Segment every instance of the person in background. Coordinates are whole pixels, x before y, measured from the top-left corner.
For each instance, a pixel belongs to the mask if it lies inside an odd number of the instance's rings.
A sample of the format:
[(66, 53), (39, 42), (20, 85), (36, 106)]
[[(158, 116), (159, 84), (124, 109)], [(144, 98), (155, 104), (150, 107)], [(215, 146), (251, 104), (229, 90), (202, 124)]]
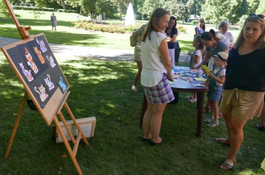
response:
[(141, 40), (142, 40), (141, 46), (142, 50), (142, 60), (143, 68), (141, 74), (141, 83), (144, 87), (144, 90), (147, 101), (147, 109), (144, 115), (143, 122), (143, 129), (144, 135), (142, 139), (143, 141), (147, 141), (153, 146), (162, 143), (163, 137), (159, 135), (162, 121), (162, 116), (165, 108), (168, 103), (174, 100), (174, 96), (170, 85), (168, 80), (173, 81), (173, 77), (171, 73), (172, 68), (167, 47), (167, 38), (164, 33), (165, 29), (168, 25), (170, 18), (169, 12), (162, 8), (157, 8), (153, 13), (146, 27), (146, 29), (142, 36)]
[(216, 35), (219, 36), (217, 35), (221, 34), (225, 37), (223, 38), (224, 44), (225, 42), (228, 46), (230, 51), (232, 49), (234, 42), (234, 38), (231, 32), (228, 31), (229, 26), (229, 22), (227, 21), (223, 21), (219, 23), (218, 27), (217, 27), (220, 32)]
[[(212, 29), (211, 28), (210, 32), (205, 32), (201, 35), (201, 39), (204, 45), (205, 47), (206, 45), (206, 50), (205, 55), (206, 57), (198, 67), (200, 67), (205, 64), (208, 63), (208, 67), (211, 71), (213, 66), (214, 60), (213, 56), (217, 54), (219, 52), (224, 52), (228, 53), (228, 49), (229, 49), (227, 45), (217, 37), (216, 32)], [(207, 105), (204, 109), (204, 112), (209, 111), (211, 110), (209, 100), (208, 98)]]
[(213, 127), (218, 126), (219, 124), (219, 112), (218, 103), (220, 99), (222, 92), (222, 87), (225, 81), (225, 71), (226, 71), (225, 67), (227, 60), (228, 54), (225, 52), (219, 52), (215, 55), (214, 56), (214, 63), (213, 69), (210, 69), (209, 78), (209, 91), (208, 96), (210, 101), (211, 111), (211, 117), (204, 120), (207, 123), (209, 123), (208, 126)]
[[(188, 56), (189, 54), (191, 58), (190, 63), (190, 68), (193, 69), (197, 69), (198, 65), (202, 62), (202, 54), (204, 47), (203, 42), (202, 44), (201, 38), (200, 36), (196, 36), (193, 40), (193, 43), (192, 44), (195, 49), (193, 52), (194, 53), (188, 52)], [(184, 98), (188, 99), (188, 102), (196, 102), (197, 100), (197, 93), (192, 93), (191, 96), (187, 96)]]
[(195, 34), (196, 36), (200, 36), (201, 34), (205, 32), (205, 22), (203, 18), (201, 19), (200, 19), (197, 27), (195, 27)]
[(247, 121), (255, 117), (259, 117), (263, 107), (264, 102), (265, 82), (265, 30), (265, 21), (262, 15), (251, 14), (251, 15), (247, 17), (237, 40), (229, 54), (227, 66), (226, 76), (220, 109), (226, 122), (226, 126), (228, 131), (228, 135), (227, 139), (221, 138), (216, 139), (218, 142), (230, 145), (228, 157), (220, 167), (225, 170), (230, 170), (236, 163), (236, 155), (242, 144), (244, 136), (243, 128)]
[(52, 13), (51, 20), (52, 27), (52, 31), (56, 31), (54, 32), (58, 31), (56, 30), (57, 24), (57, 19), (55, 15), (53, 14), (55, 13)]
[(136, 85), (140, 78), (142, 69), (141, 51), (141, 36), (144, 32), (146, 27), (146, 24), (145, 24), (141, 26), (137, 34), (138, 40), (138, 41), (134, 49), (134, 59), (137, 65), (138, 71), (135, 76), (134, 79), (133, 84), (131, 89), (135, 92), (137, 92), (137, 90)]
[(176, 18), (173, 16), (171, 16), (169, 21), (168, 26), (165, 30), (166, 36), (167, 34), (167, 39), (169, 54), (172, 66), (175, 66), (175, 43), (178, 35), (178, 31), (176, 27)]

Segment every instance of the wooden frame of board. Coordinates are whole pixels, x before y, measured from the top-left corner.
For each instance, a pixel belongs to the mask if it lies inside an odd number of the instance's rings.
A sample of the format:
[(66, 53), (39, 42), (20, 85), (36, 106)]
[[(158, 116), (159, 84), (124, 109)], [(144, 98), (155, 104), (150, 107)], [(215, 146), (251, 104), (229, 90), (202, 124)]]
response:
[[(83, 174), (76, 159), (76, 155), (80, 140), (83, 139), (84, 143), (88, 146), (88, 142), (66, 101), (70, 93), (68, 82), (61, 69), (52, 51), (46, 38), (43, 33), (33, 36), (29, 35), (29, 31), (30, 27), (21, 26), (16, 18), (8, 1), (7, 0), (3, 0), (23, 40), (1, 48), (2, 51), (16, 74), (23, 85), (25, 89), (24, 95), (11, 136), (5, 156), (6, 159), (9, 154), (12, 144), (19, 122), (27, 96), (29, 95), (48, 126), (50, 126), (53, 120), (62, 138), (68, 152), (79, 174)], [(78, 135), (75, 139), (61, 111), (62, 107), (65, 107), (78, 131)], [(60, 123), (57, 117), (58, 114), (74, 145), (73, 150), (70, 146)]]

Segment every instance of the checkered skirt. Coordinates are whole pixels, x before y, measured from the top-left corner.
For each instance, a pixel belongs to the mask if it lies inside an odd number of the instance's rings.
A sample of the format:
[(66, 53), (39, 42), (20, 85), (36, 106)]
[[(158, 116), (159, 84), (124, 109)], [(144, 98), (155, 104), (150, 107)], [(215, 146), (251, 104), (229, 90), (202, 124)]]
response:
[(164, 72), (162, 79), (156, 86), (152, 87), (144, 87), (144, 91), (148, 102), (152, 103), (153, 104), (163, 104), (168, 103), (174, 100), (175, 98), (172, 91), (170, 84), (167, 78), (167, 76)]

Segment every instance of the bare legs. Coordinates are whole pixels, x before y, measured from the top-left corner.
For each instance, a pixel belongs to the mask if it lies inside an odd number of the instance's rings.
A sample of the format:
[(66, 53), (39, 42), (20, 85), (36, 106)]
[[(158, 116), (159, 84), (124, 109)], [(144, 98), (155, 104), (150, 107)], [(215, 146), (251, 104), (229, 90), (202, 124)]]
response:
[(210, 101), (211, 111), (211, 116), (212, 116), (216, 117), (214, 118), (216, 122), (218, 120), (219, 114), (218, 101), (214, 101), (208, 100)]
[(142, 62), (140, 61), (136, 61), (137, 65), (138, 71), (135, 76), (134, 79), (133, 85), (132, 86), (132, 90), (136, 92), (137, 92), (136, 85), (140, 78), (141, 73), (142, 69)]
[(230, 165), (233, 165), (233, 160), (237, 159), (236, 158), (236, 155), (243, 141), (244, 136), (243, 132), (243, 128), (247, 120), (244, 120), (238, 119), (232, 116), (231, 113), (224, 113), (223, 116), (226, 121), (226, 125), (228, 132), (228, 138), (227, 140), (223, 140), (223, 143), (229, 144), (230, 146), (230, 148), (228, 156), (225, 162), (226, 163)]
[(162, 116), (165, 108), (167, 104), (163, 104), (159, 105), (153, 104), (149, 102), (148, 101), (148, 106), (143, 119), (143, 126), (144, 138), (147, 139), (151, 139), (151, 141), (155, 143), (159, 143), (162, 141), (160, 137), (159, 136), (162, 120)]

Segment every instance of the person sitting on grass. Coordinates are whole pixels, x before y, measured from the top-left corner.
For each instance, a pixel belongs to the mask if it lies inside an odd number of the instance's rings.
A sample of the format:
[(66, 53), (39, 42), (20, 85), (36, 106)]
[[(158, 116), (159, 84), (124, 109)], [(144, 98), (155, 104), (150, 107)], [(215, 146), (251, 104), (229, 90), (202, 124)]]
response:
[(219, 52), (215, 55), (214, 56), (214, 63), (213, 70), (210, 69), (211, 72), (209, 74), (209, 91), (208, 96), (210, 101), (211, 111), (211, 117), (206, 119), (205, 122), (209, 123), (208, 126), (213, 127), (214, 127), (220, 124), (219, 123), (218, 119), (219, 117), (219, 112), (218, 103), (220, 99), (222, 92), (222, 87), (225, 81), (225, 70), (226, 72), (225, 66), (227, 61), (228, 55), (226, 52)]
[[(204, 47), (203, 42), (202, 44), (201, 38), (200, 36), (196, 36), (193, 40), (192, 44), (195, 49), (193, 52), (194, 53), (188, 52), (188, 54), (189, 54), (191, 58), (190, 63), (190, 68), (192, 69), (196, 69), (198, 66), (202, 61), (202, 54)], [(188, 102), (196, 102), (197, 100), (197, 93), (192, 93), (191, 96), (187, 96), (186, 99), (188, 99)]]

